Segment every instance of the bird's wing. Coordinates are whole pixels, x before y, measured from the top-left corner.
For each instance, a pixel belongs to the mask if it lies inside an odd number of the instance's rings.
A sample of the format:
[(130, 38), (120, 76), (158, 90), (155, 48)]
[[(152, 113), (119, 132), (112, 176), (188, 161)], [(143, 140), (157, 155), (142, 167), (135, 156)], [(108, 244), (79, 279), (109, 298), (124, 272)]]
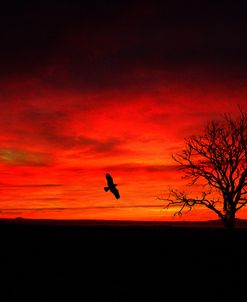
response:
[(115, 188), (112, 188), (111, 191), (113, 193), (116, 198), (117, 199), (121, 198), (120, 197), (119, 191)]
[(113, 185), (113, 179), (109, 173), (108, 174), (107, 172), (106, 177), (108, 183), (108, 187), (109, 186)]

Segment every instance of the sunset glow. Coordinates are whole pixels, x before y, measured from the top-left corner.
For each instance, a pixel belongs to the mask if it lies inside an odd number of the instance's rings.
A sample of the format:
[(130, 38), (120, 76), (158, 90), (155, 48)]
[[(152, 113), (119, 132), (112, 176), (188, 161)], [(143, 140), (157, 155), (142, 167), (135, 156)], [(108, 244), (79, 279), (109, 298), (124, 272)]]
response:
[[(3, 99), (1, 103), (1, 146), (0, 155), (2, 176), (1, 189), (1, 217), (65, 218), (70, 219), (109, 219), (166, 220), (174, 219), (172, 212), (163, 209), (165, 204), (157, 200), (158, 196), (167, 192), (168, 188), (178, 186), (182, 176), (178, 171), (170, 155), (183, 147), (183, 138), (201, 131), (210, 118), (221, 118), (220, 108), (228, 108), (229, 112), (237, 112), (237, 106), (231, 102), (234, 97), (233, 91), (215, 91), (215, 86), (211, 93), (202, 96), (200, 90), (193, 87), (188, 91), (180, 86), (179, 90), (174, 87), (170, 88), (164, 82), (146, 91), (101, 91), (96, 94), (92, 93), (45, 90), (41, 84), (19, 95), (12, 95), (11, 89), (5, 91), (8, 96), (8, 109)], [(106, 171), (113, 175), (121, 194), (121, 200), (115, 200), (112, 194), (107, 194), (103, 191)], [(179, 219), (201, 219), (213, 216), (202, 210), (195, 215), (185, 216)], [(243, 91), (238, 100), (239, 104), (244, 104), (247, 91)], [(26, 83), (22, 83), (21, 91), (26, 91), (25, 87)]]
[[(170, 51), (182, 47), (184, 52), (189, 52), (189, 46), (184, 45), (186, 37), (190, 39), (187, 44), (194, 50), (192, 42), (196, 40), (201, 50), (205, 44), (196, 33), (189, 34), (191, 24), (184, 29), (185, 33), (177, 33), (176, 28), (172, 28), (169, 36), (165, 24), (160, 24), (155, 37), (146, 37), (144, 28), (140, 34), (134, 26), (137, 22), (134, 16), (137, 11), (136, 6), (122, 13), (122, 20), (110, 19), (111, 24), (102, 25), (100, 19), (95, 26), (88, 18), (84, 24), (80, 16), (78, 23), (74, 22), (72, 16), (68, 17), (71, 24), (62, 25), (52, 45), (40, 49), (38, 44), (32, 49), (23, 49), (25, 65), (15, 63), (6, 49), (5, 54), (11, 63), (3, 68), (0, 85), (0, 164), (2, 176), (0, 186), (0, 217), (48, 218), (61, 219), (113, 219), (136, 220), (195, 220), (216, 219), (217, 217), (201, 207), (182, 217), (173, 217), (173, 210), (164, 210), (165, 204), (156, 198), (167, 192), (170, 187), (180, 187), (183, 182), (171, 155), (183, 148), (184, 137), (200, 133), (209, 120), (221, 118), (223, 113), (235, 114), (238, 110), (238, 105), (246, 108), (247, 90), (241, 70), (230, 68), (226, 72), (207, 60), (178, 63), (181, 58), (177, 49), (177, 62), (169, 62), (169, 50), (165, 53), (166, 45), (158, 38), (171, 38)], [(117, 201), (112, 194), (104, 192), (105, 176), (107, 172), (112, 174), (122, 197)], [(144, 6), (138, 16), (143, 22), (148, 18), (154, 20), (158, 9), (150, 12)], [(151, 53), (150, 57), (145, 53), (134, 56), (135, 49), (141, 50), (143, 43)], [(49, 14), (48, 24), (57, 24)], [(163, 53), (155, 53), (161, 42)], [(246, 218), (247, 213), (244, 209), (239, 215)], [(128, 26), (123, 16), (128, 16)], [(183, 26), (178, 21), (177, 28)], [(67, 10), (61, 8), (64, 15)], [(34, 11), (30, 18), (36, 16)]]

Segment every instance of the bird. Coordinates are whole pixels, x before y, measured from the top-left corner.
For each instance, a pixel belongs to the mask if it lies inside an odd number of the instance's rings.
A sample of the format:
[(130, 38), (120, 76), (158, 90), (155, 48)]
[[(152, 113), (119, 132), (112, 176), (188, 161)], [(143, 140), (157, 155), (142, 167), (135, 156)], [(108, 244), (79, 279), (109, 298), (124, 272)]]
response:
[(116, 187), (117, 185), (118, 184), (114, 184), (112, 176), (108, 173), (105, 174), (108, 186), (106, 187), (104, 187), (105, 192), (108, 192), (110, 190), (114, 195), (117, 200), (118, 198), (119, 200), (120, 196), (119, 192)]

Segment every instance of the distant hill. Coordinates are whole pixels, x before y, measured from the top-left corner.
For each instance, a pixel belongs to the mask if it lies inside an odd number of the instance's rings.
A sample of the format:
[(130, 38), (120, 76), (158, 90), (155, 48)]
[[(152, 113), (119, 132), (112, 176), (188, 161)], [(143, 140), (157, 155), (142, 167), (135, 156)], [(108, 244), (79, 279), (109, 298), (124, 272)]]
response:
[[(0, 224), (31, 225), (67, 226), (88, 227), (141, 227), (164, 228), (223, 228), (224, 226), (221, 220), (195, 221), (138, 221), (116, 220), (68, 220), (46, 219), (25, 219), (21, 217), (19, 217), (12, 219), (5, 219), (7, 218), (0, 219)], [(236, 228), (247, 228), (247, 220), (237, 219), (236, 222)]]

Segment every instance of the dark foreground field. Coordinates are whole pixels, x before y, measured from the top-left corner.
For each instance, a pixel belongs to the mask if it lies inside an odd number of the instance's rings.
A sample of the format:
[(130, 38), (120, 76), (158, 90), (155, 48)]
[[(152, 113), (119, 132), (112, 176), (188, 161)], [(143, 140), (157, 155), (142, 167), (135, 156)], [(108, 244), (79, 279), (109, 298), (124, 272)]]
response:
[(112, 223), (106, 224), (99, 222), (95, 224), (90, 222), (72, 223), (33, 222), (22, 220), (6, 221), (2, 220), (0, 224), (1, 244), (1, 272), (0, 301), (58, 301), (62, 300), (69, 301), (141, 301), (146, 300), (151, 302), (160, 301), (230, 301), (233, 296), (235, 301), (245, 301), (246, 294), (247, 248), (246, 244), (247, 234), (247, 228), (239, 228), (233, 233), (218, 227), (196, 224), (181, 225), (133, 224), (123, 223), (119, 225)]

